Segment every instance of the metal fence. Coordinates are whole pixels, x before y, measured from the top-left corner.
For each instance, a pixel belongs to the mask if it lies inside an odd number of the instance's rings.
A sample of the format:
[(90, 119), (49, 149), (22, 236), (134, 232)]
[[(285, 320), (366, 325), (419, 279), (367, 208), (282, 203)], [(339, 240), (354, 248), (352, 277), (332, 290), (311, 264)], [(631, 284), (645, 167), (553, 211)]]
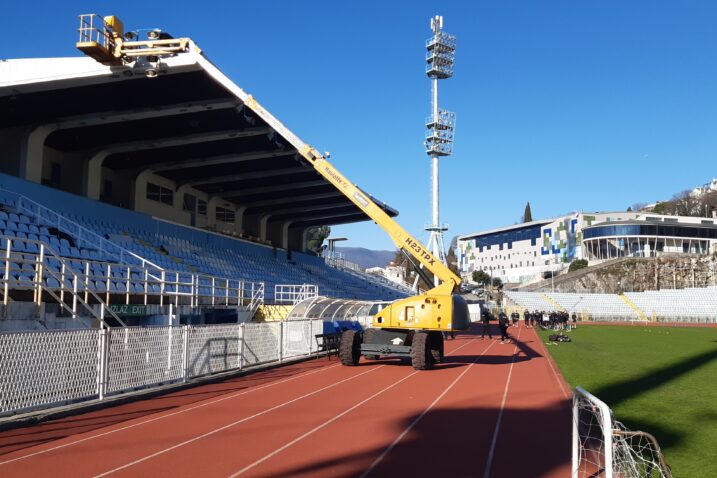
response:
[(0, 416), (88, 400), (102, 400), (107, 397), (168, 384), (184, 382), (193, 378), (311, 355), (316, 349), (314, 335), (324, 333), (324, 321), (318, 319), (262, 323), (186, 326), (132, 327), (62, 331), (0, 333)]

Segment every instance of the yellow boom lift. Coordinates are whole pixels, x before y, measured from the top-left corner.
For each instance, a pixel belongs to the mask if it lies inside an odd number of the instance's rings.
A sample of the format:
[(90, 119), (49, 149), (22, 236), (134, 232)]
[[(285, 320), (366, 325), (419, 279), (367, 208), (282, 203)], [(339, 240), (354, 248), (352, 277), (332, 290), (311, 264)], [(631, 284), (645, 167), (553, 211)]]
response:
[[(427, 283), (432, 283), (420, 266), (421, 265), (441, 281), (439, 285), (421, 294), (392, 302), (373, 317), (372, 327), (363, 332), (348, 329), (342, 333), (339, 356), (343, 365), (357, 365), (362, 355), (369, 359), (376, 359), (382, 356), (394, 356), (409, 357), (415, 369), (424, 370), (443, 360), (443, 332), (468, 329), (470, 324), (468, 308), (465, 300), (456, 293), (462, 280), (451, 271), (422, 244), (405, 230), (366, 194), (344, 176), (320, 153), (295, 135), (250, 95), (244, 99), (245, 105), (294, 146), (305, 161), (349, 199), (388, 234), (396, 246), (411, 261)], [(78, 42), (77, 47), (100, 62), (108, 64), (127, 62), (142, 56), (170, 56), (185, 50), (189, 39), (130, 42), (124, 40), (122, 22), (113, 17), (104, 17), (101, 29), (105, 32), (98, 42)], [(81, 25), (97, 29), (87, 18), (100, 18), (95, 15), (81, 15)], [(88, 39), (84, 35), (80, 27), (81, 40)]]

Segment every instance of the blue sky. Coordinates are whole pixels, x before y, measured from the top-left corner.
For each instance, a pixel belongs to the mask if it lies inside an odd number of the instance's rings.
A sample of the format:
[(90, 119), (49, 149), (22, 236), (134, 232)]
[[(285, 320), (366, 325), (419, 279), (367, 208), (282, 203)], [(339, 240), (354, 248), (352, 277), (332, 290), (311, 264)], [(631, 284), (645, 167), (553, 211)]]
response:
[[(537, 219), (573, 211), (623, 210), (635, 202), (651, 202), (717, 178), (717, 3), (713, 0), (641, 0), (361, 1), (272, 1), (142, 2), (4, 1), (0, 19), (0, 58), (74, 56), (78, 13), (116, 14), (129, 29), (161, 27), (176, 36), (191, 36), (205, 52), (238, 85), (256, 97), (305, 141), (332, 154), (332, 162), (351, 180), (400, 211), (398, 222), (417, 237), (428, 240), (422, 226), (430, 219), (429, 160), (423, 149), (424, 119), (430, 112), (430, 83), (424, 72), (424, 41), (430, 36), (429, 18), (437, 13), (445, 17), (445, 30), (457, 36), (455, 76), (440, 83), (440, 106), (457, 113), (455, 154), (441, 162), (441, 220), (450, 224), (449, 237), (518, 222), (528, 200)], [(334, 234), (350, 237), (347, 246), (394, 249), (390, 239), (373, 223), (334, 227)]]

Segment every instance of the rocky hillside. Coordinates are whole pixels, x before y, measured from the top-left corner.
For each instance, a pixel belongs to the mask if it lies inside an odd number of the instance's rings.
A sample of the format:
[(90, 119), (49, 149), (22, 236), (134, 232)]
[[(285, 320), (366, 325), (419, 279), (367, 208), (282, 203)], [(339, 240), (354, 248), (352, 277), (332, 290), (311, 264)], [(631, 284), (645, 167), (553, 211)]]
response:
[(712, 286), (717, 284), (717, 256), (688, 257), (675, 255), (656, 258), (632, 258), (618, 259), (574, 272), (555, 277), (553, 284), (549, 280), (521, 289), (525, 290), (550, 290), (553, 285), (556, 292), (575, 292), (610, 293), (680, 288)]

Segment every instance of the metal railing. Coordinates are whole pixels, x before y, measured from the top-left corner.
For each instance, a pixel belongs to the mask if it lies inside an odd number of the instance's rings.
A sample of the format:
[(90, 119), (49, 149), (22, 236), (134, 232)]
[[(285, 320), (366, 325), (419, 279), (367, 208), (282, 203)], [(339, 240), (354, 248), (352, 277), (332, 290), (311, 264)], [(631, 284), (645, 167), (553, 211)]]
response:
[(78, 29), (79, 37), (78, 42), (83, 43), (95, 42), (109, 49), (113, 48), (114, 44), (107, 24), (102, 17), (96, 14), (84, 14), (79, 16), (80, 21), (80, 25)]
[[(197, 273), (161, 270), (156, 276), (147, 268), (137, 265), (131, 265), (62, 257), (44, 242), (29, 239), (1, 236), (4, 245), (3, 250), (2, 291), (3, 305), (8, 306), (11, 290), (33, 290), (33, 300), (38, 307), (47, 295), (72, 313), (73, 318), (78, 318), (77, 303), (89, 307), (91, 302), (101, 304), (101, 316), (97, 319), (104, 320), (104, 312), (111, 305), (123, 304), (129, 305), (132, 299), (139, 299), (143, 304), (156, 303), (160, 305), (188, 305), (192, 307), (207, 306), (244, 306), (253, 311), (264, 301), (264, 284), (260, 283), (223, 279)], [(116, 315), (112, 314), (114, 318), (123, 323)], [(71, 301), (65, 300), (68, 293)]]
[(291, 285), (277, 284), (274, 289), (274, 298), (277, 303), (288, 303), (294, 305), (306, 299), (319, 296), (318, 286), (310, 284)]
[(413, 293), (413, 287), (409, 284), (404, 282), (402, 283), (395, 282), (383, 276), (378, 276), (366, 273), (361, 266), (345, 259), (341, 253), (333, 252), (331, 253), (324, 253), (322, 257), (327, 265), (358, 277), (364, 280), (400, 291), (400, 292), (409, 294)]
[(131, 264), (138, 263), (146, 268), (153, 269), (158, 272), (164, 269), (160, 266), (110, 241), (90, 230), (52, 210), (20, 194), (0, 188), (0, 192), (16, 198), (16, 208), (18, 212), (33, 217), (38, 225), (44, 225), (55, 228), (71, 236), (79, 247), (86, 245), (103, 253), (112, 256), (117, 262)]
[(3, 359), (0, 375), (3, 392), (0, 396), (0, 415), (9, 415), (76, 402), (105, 399), (112, 396), (189, 380), (222, 372), (228, 372), (317, 354), (314, 335), (324, 333), (325, 321), (304, 319), (279, 322), (192, 326), (129, 327), (106, 329), (0, 333), (0, 355)]
[[(38, 311), (43, 301), (48, 296), (53, 299), (75, 319), (82, 321), (87, 327), (92, 327), (79, 313), (80, 306), (92, 317), (99, 321), (101, 327), (109, 327), (105, 320), (107, 314), (120, 324), (125, 325), (123, 321), (115, 314), (95, 291), (89, 287), (88, 281), (82, 281), (82, 274), (71, 268), (66, 259), (60, 256), (49, 246), (42, 242), (29, 239), (1, 236), (5, 246), (3, 252), (3, 271), (2, 276), (3, 314), (7, 314), (10, 297), (10, 290), (30, 290), (33, 294), (33, 299)], [(54, 279), (59, 287), (50, 287), (45, 279)], [(61, 266), (59, 271), (49, 265), (53, 260)], [(99, 305), (99, 313), (90, 303), (90, 297)], [(65, 295), (70, 295), (67, 301)]]

